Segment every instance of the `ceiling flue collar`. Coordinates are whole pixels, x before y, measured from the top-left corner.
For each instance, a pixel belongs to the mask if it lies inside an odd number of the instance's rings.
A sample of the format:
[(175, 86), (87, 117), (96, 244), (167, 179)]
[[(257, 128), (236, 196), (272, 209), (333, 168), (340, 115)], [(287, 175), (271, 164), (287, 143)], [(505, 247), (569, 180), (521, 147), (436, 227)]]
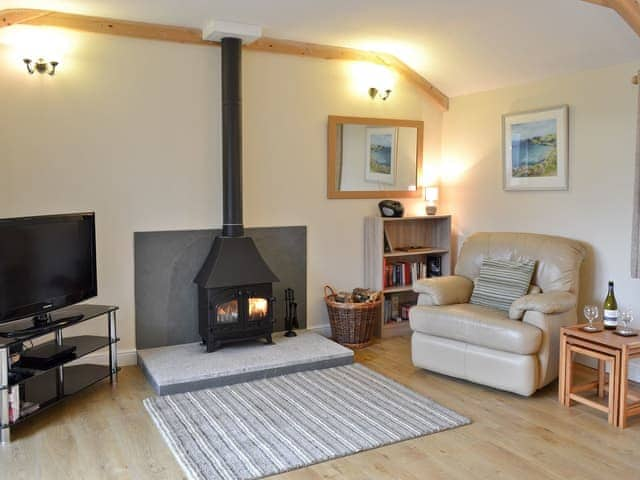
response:
[(232, 37), (241, 39), (243, 44), (251, 43), (262, 36), (262, 28), (257, 25), (246, 24), (226, 21), (213, 20), (206, 25), (203, 29), (203, 40), (214, 41), (220, 41), (225, 37)]

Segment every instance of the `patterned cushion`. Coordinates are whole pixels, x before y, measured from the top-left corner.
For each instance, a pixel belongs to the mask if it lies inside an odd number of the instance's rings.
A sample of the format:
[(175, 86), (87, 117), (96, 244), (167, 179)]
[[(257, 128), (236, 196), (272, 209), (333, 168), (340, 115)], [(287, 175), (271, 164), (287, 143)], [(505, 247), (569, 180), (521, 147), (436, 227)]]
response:
[(493, 259), (484, 259), (481, 266), (478, 279), (475, 284), (471, 298), (470, 303), (500, 310), (508, 311), (513, 301), (527, 294), (535, 266), (535, 260), (528, 260), (516, 261)]

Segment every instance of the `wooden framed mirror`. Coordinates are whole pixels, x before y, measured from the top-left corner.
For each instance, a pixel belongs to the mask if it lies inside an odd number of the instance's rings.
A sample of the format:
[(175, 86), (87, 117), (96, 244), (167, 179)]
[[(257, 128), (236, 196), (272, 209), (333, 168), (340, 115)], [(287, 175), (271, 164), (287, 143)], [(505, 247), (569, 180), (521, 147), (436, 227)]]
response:
[(420, 121), (339, 116), (328, 116), (328, 137), (327, 198), (334, 199), (394, 198), (421, 197), (422, 158), (424, 123)]

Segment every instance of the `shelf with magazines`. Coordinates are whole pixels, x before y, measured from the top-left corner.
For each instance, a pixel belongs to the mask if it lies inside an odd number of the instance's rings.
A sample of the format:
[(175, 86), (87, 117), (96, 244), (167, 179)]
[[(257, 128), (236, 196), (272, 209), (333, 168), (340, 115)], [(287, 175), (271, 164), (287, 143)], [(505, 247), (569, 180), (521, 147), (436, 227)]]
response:
[(413, 290), (413, 284), (419, 279), (434, 276), (449, 275), (451, 262), (451, 218), (448, 214), (433, 216), (407, 217), (400, 218), (370, 217), (365, 218), (365, 281), (367, 288), (383, 291), (384, 300), (381, 317), (375, 330), (377, 336), (384, 337), (410, 334), (408, 311), (417, 301), (417, 295)]

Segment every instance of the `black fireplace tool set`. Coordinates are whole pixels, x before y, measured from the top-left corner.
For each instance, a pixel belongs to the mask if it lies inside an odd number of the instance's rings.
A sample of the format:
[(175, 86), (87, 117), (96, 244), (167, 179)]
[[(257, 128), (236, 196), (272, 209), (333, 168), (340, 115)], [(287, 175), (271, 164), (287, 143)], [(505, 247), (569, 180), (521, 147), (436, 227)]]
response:
[(295, 302), (293, 289), (287, 288), (285, 291), (285, 316), (284, 320), (286, 333), (285, 332), (284, 336), (289, 337), (293, 337), (297, 336), (296, 332), (292, 330), (299, 328), (299, 324), (297, 316), (297, 303)]

